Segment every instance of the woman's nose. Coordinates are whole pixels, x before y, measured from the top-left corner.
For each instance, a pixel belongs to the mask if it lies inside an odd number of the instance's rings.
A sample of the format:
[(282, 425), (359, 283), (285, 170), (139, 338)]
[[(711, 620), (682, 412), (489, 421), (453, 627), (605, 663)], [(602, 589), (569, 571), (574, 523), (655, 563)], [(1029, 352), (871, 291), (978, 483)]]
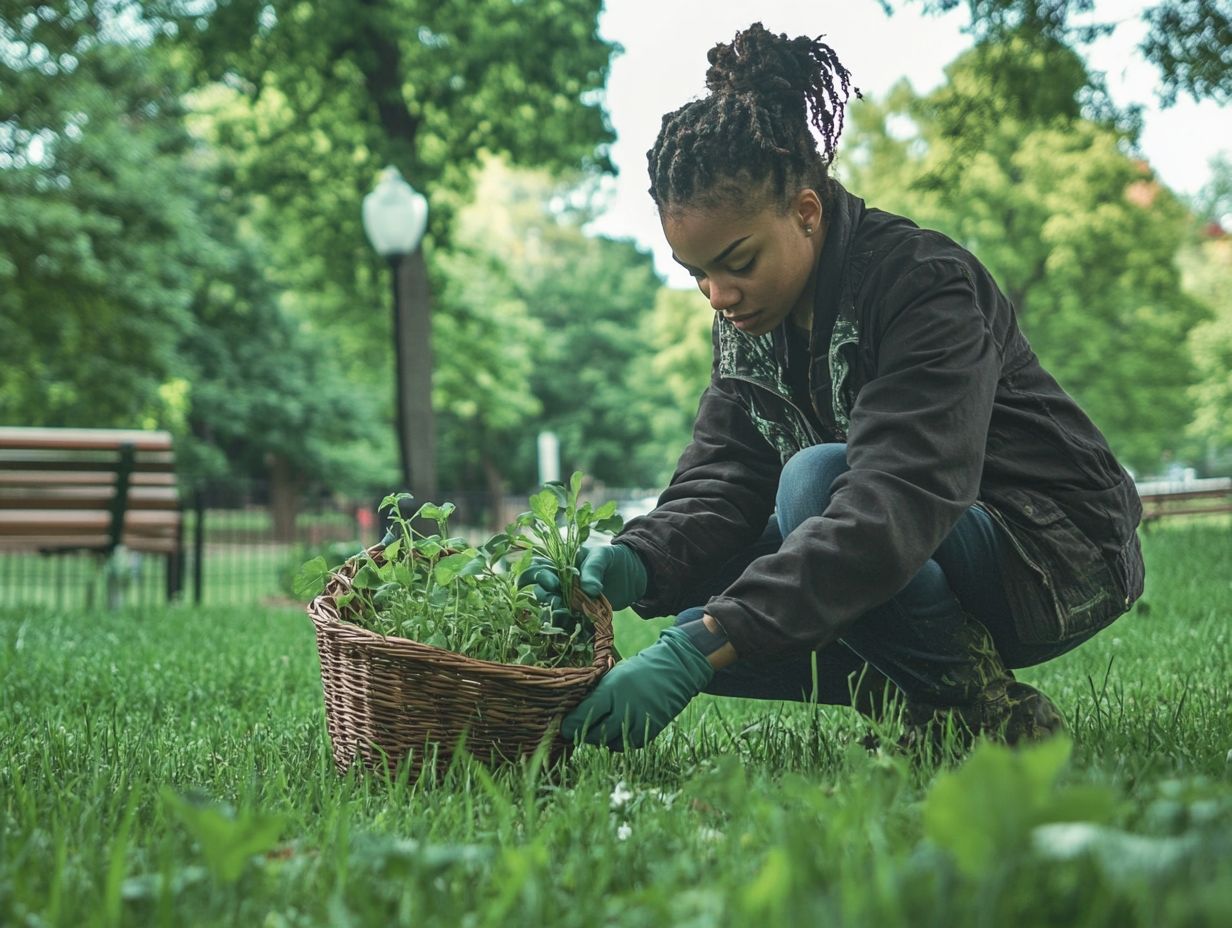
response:
[(735, 286), (721, 285), (711, 280), (706, 294), (714, 311), (724, 311), (734, 307), (740, 302), (741, 294)]

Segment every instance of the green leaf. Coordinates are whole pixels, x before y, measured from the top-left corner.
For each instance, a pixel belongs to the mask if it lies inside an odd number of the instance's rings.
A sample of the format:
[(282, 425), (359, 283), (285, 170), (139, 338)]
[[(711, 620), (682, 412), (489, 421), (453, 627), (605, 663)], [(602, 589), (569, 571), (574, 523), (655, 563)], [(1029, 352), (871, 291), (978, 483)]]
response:
[(581, 471), (576, 471), (571, 474), (569, 489), (569, 501), (575, 507), (585, 477)]
[(437, 583), (443, 585), (448, 585), (471, 564), (477, 562), (480, 570), (484, 566), (482, 560), (477, 557), (478, 552), (473, 548), (468, 550), (443, 557), (434, 567), (434, 577)]
[(600, 521), (610, 518), (616, 514), (617, 510), (617, 502), (613, 500), (605, 503), (600, 506), (595, 510), (594, 515), (595, 520)]
[(414, 498), (412, 494), (405, 492), (400, 492), (386, 495), (382, 500), (379, 506), (379, 511), (383, 511), (390, 509), (396, 511), (400, 511), (400, 504), (404, 501), (412, 501)]
[(363, 590), (374, 589), (380, 586), (383, 581), (377, 569), (372, 564), (368, 563), (362, 566), (356, 573), (352, 583), (352, 588)]
[(1027, 846), (1031, 829), (1040, 823), (1068, 818), (1076, 809), (1065, 793), (1054, 791), (1054, 783), (1069, 757), (1072, 744), (1067, 737), (1055, 737), (1041, 743), (1013, 749), (990, 742), (981, 742), (960, 769), (938, 775), (925, 800), (923, 814), (925, 832), (935, 843), (952, 853), (961, 870), (975, 877)]
[(437, 557), (444, 549), (442, 545), (435, 535), (426, 539), (419, 540), (414, 543), (414, 548), (417, 554), (429, 559)]
[(493, 565), (508, 553), (512, 545), (512, 540), (507, 533), (497, 533), (486, 540), (479, 549), (485, 556), (489, 565)]
[(373, 604), (379, 608), (386, 608), (396, 599), (403, 589), (402, 585), (396, 582), (388, 582), (380, 585), (375, 591), (373, 595)]
[(162, 793), (164, 807), (188, 830), (199, 846), (208, 868), (219, 881), (226, 883), (235, 882), (249, 859), (274, 847), (285, 825), (284, 816), (262, 813), (249, 809), (236, 813), (228, 806), (180, 796), (165, 787)]
[(623, 518), (619, 514), (597, 520), (594, 525), (595, 530), (609, 534), (616, 534), (623, 528)]
[(531, 496), (529, 500), (531, 510), (538, 519), (551, 526), (555, 525), (556, 516), (561, 504), (556, 494), (549, 487)]
[(293, 580), (293, 592), (297, 598), (311, 600), (322, 593), (329, 579), (331, 572), (325, 559), (321, 556), (317, 556), (306, 562), (298, 569)]
[(402, 539), (396, 539), (385, 547), (383, 553), (386, 561), (391, 561), (395, 560), (402, 546)]

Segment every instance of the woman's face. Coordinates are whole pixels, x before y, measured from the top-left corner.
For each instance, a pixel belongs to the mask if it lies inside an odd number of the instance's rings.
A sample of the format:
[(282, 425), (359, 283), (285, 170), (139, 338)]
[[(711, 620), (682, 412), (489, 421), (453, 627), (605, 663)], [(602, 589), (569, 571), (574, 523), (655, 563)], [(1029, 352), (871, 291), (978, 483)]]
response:
[(772, 203), (757, 212), (723, 207), (673, 210), (661, 216), (663, 229), (676, 261), (689, 271), (715, 311), (741, 331), (754, 336), (769, 332), (790, 315), (803, 325), (811, 320), (813, 271), (824, 239), (820, 202), (815, 192), (806, 188), (794, 199), (785, 212)]

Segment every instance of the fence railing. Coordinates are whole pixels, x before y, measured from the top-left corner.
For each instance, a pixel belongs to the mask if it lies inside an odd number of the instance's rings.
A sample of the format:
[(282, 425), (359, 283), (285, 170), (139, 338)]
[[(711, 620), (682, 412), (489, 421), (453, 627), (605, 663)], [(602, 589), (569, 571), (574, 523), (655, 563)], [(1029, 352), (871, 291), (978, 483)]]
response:
[[(299, 496), (293, 507), (293, 519), (275, 505), (271, 487), (263, 481), (182, 481), (184, 518), (180, 603), (212, 605), (295, 605), (291, 581), (298, 566), (318, 553), (334, 563), (379, 540), (383, 534), (377, 509), (382, 493), (374, 493), (363, 498), (319, 493)], [(0, 552), (0, 606), (43, 605), (59, 608), (102, 608), (116, 593), (125, 606), (153, 606), (165, 603), (167, 558), (119, 549), (107, 562), (88, 551), (52, 554)], [(441, 493), (458, 508), (449, 526), (453, 534), (480, 540), (527, 508), (527, 496), (506, 496), (496, 504), (486, 491)], [(648, 510), (653, 491), (603, 489), (595, 492), (595, 499), (616, 499), (629, 516)]]

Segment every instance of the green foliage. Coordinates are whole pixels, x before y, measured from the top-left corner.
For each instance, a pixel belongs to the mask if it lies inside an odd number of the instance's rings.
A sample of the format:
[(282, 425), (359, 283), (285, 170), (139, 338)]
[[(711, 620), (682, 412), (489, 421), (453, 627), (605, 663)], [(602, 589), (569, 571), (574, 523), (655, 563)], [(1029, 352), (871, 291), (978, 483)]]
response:
[[(583, 477), (575, 472), (568, 487), (550, 482), (530, 498), (530, 510), (477, 547), (449, 534), (448, 519), (456, 509), (452, 503), (422, 505), (412, 517), (403, 516), (400, 506), (411, 501), (409, 493), (390, 494), (380, 506), (388, 511), (396, 532), (378, 560), (365, 552), (355, 555), (358, 565), (347, 589), (335, 598), (345, 619), (383, 635), (394, 635), (476, 658), (500, 663), (545, 666), (584, 666), (592, 659), (591, 628), (585, 616), (577, 616), (569, 629), (554, 625), (550, 609), (537, 601), (530, 587), (519, 587), (518, 580), (536, 554), (549, 560), (561, 577), (565, 602), (572, 602), (578, 556), (592, 531), (618, 532), (621, 520), (612, 501), (597, 508), (578, 499)], [(320, 554), (303, 564), (294, 580), (294, 591), (300, 598), (319, 596), (335, 570)], [(438, 532), (424, 535), (415, 525), (434, 521)]]
[(185, 444), (186, 471), (199, 475), (267, 476), (273, 461), (285, 462), (289, 477), (298, 483), (319, 483), (337, 490), (355, 490), (387, 481), (393, 462), (387, 446), (378, 438), (387, 434), (370, 393), (344, 375), (328, 343), (280, 305), (281, 292), (265, 277), (266, 264), (257, 243), (243, 240), (229, 224), (234, 219), (220, 208), (203, 205), (201, 221), (210, 234), (210, 246), (198, 257), (196, 287), (190, 307), (193, 324), (178, 347), (187, 383), (183, 426), (191, 437)]
[(373, 431), (374, 414), (362, 389), (344, 384), (332, 357), (279, 303), (281, 292), (267, 277), (261, 246), (243, 231), (216, 158), (187, 131), (182, 54), (151, 39), (157, 34), (136, 3), (41, 4), (35, 12), (1, 11), (3, 112), (14, 114), (0, 124), (0, 319), (8, 335), (0, 347), (0, 417), (31, 425), (165, 427), (177, 432), (180, 465), (185, 473), (264, 475), (271, 457), (283, 462), (297, 480), (325, 480), (342, 487), (363, 481), (354, 464), (380, 455), (355, 453)]
[(387, 305), (385, 270), (364, 239), (358, 205), (382, 167), (394, 163), (431, 204), (428, 252), (449, 242), (452, 213), (465, 195), (481, 150), (504, 154), (516, 162), (595, 171), (610, 169), (603, 149), (611, 137), (596, 93), (604, 85), (611, 46), (597, 36), (598, 0), (556, 0), (548, 4), (525, 4), (511, 0), (383, 0), (367, 4), (237, 3), (215, 6), (169, 0), (153, 5), (178, 26), (177, 45), (187, 53), (203, 90), (195, 99), (197, 133), (223, 155), (235, 201), (270, 245), (273, 278), (295, 294), (294, 305), (336, 343), (347, 367), (359, 378), (388, 344), (388, 315), (373, 310)]
[[(1191, 413), (1186, 391), (1196, 376), (1184, 339), (1206, 310), (1183, 290), (1174, 257), (1187, 228), (1185, 211), (1173, 195), (1153, 178), (1146, 167), (1122, 153), (1122, 136), (1115, 128), (1076, 116), (1071, 96), (1041, 96), (1029, 105), (1001, 100), (1003, 85), (989, 80), (982, 68), (1000, 57), (977, 48), (948, 67), (948, 84), (922, 99), (902, 84), (883, 101), (866, 100), (855, 108), (843, 176), (872, 204), (896, 211), (955, 237), (985, 263), (1015, 305), (1022, 326), (1045, 366), (1101, 427), (1121, 459), (1141, 470), (1151, 470)], [(960, 131), (947, 108), (947, 100), (978, 97), (982, 90), (988, 99)], [(1046, 84), (1052, 72), (1047, 56), (1020, 59), (1037, 67), (1035, 83)], [(1081, 81), (1068, 82), (1070, 95), (1081, 90)], [(972, 148), (965, 133), (980, 141)], [(900, 131), (907, 120), (913, 131)]]
[[(1161, 97), (1165, 104), (1172, 103), (1181, 90), (1197, 99), (1210, 98), (1224, 103), (1232, 97), (1232, 14), (1222, 0), (1158, 0), (1140, 13), (1148, 28), (1139, 50), (1160, 71), (1162, 88)], [(1096, 20), (1080, 26), (1072, 24), (1076, 17), (1091, 13), (1095, 6), (1093, 0), (965, 0), (971, 19), (971, 30), (979, 39), (999, 40), (1010, 32), (1026, 30), (1052, 41), (1082, 44), (1113, 31), (1121, 23)], [(912, 0), (931, 12), (952, 10), (964, 0)], [(888, 13), (896, 4), (890, 0), (879, 0)]]
[(1180, 257), (1180, 263), (1187, 291), (1210, 309), (1210, 318), (1194, 327), (1189, 334), (1188, 345), (1195, 363), (1197, 378), (1188, 395), (1195, 407), (1189, 435), (1196, 441), (1195, 457), (1204, 457), (1212, 462), (1232, 450), (1232, 418), (1228, 415), (1232, 406), (1232, 236), (1224, 236), (1195, 243), (1184, 249)]
[[(452, 250), (433, 253), (435, 309), (433, 317), (433, 400), (438, 419), (438, 458), (444, 488), (471, 489), (485, 485), (494, 498), (501, 497), (512, 480), (519, 486), (530, 486), (535, 478), (524, 468), (512, 469), (510, 458), (537, 428), (542, 406), (531, 385), (533, 371), (540, 358), (543, 328), (519, 294), (506, 265), (513, 257), (498, 255), (484, 246), (482, 235), (459, 230)], [(495, 201), (483, 205), (491, 217), (500, 217), (504, 203)]]
[(202, 194), (199, 177), (183, 168), (191, 146), (181, 123), (184, 82), (170, 58), (125, 41), (120, 30), (102, 33), (97, 26), (115, 4), (85, 2), (41, 5), (37, 13), (22, 3), (0, 7), (0, 325), (6, 334), (0, 345), (0, 419), (34, 425), (150, 426), (174, 421), (178, 343), (190, 324), (191, 265), (205, 242), (193, 216)]
[(994, 743), (981, 743), (959, 770), (938, 775), (924, 803), (923, 822), (926, 835), (953, 855), (963, 872), (975, 877), (1028, 848), (1032, 829), (1048, 823), (1076, 821), (1102, 823), (1109, 821), (1114, 813), (1113, 795), (1106, 788), (1075, 786), (1057, 788), (1056, 781), (1071, 753), (1070, 739), (1061, 737), (1017, 751)]
[(616, 512), (616, 503), (610, 500), (596, 508), (589, 502), (578, 503), (584, 474), (575, 471), (568, 485), (552, 482), (530, 498), (530, 513), (521, 514), (511, 529), (526, 529), (526, 534), (513, 535), (513, 544), (549, 560), (555, 568), (561, 582), (562, 601), (568, 604), (573, 602), (575, 585), (580, 575), (576, 565), (583, 547), (593, 531), (615, 534), (622, 528), (622, 518)]
[(650, 424), (652, 439), (644, 448), (645, 463), (643, 473), (651, 478), (647, 485), (664, 485), (669, 479), (679, 456), (689, 441), (701, 394), (708, 385), (711, 373), (713, 311), (696, 291), (662, 288), (656, 295), (652, 312), (643, 320), (648, 351), (635, 360), (631, 379), (642, 416)]
[[(646, 386), (638, 376), (637, 362), (652, 350), (645, 340), (643, 322), (652, 312), (660, 285), (650, 256), (628, 242), (585, 235), (582, 227), (593, 217), (588, 188), (575, 176), (561, 179), (544, 171), (516, 170), (499, 160), (488, 159), (477, 176), (474, 200), (458, 212), (455, 240), (465, 245), (480, 278), (487, 275), (486, 267), (501, 267), (502, 283), (510, 289), (499, 307), (512, 303), (509, 322), (497, 318), (488, 332), (475, 332), (479, 357), (505, 351), (520, 380), (524, 372), (531, 397), (504, 396), (502, 401), (517, 410), (536, 406), (535, 429), (553, 431), (560, 441), (563, 468), (582, 470), (605, 483), (623, 486), (656, 483), (662, 468), (651, 451), (652, 428), (640, 399)], [(533, 485), (535, 478), (535, 444), (508, 432), (489, 434), (482, 429), (457, 435), (455, 448), (474, 448), (477, 441), (499, 450), (503, 473), (514, 485)], [(440, 374), (450, 382), (475, 379), (470, 350), (456, 359), (466, 367), (460, 376)], [(471, 451), (471, 461), (484, 458), (482, 450)], [(528, 340), (520, 346), (510, 342), (520, 336)]]
[(186, 828), (196, 842), (211, 874), (221, 883), (233, 883), (238, 879), (250, 858), (268, 851), (276, 844), (285, 826), (285, 817), (245, 808), (238, 813), (230, 806), (178, 795), (171, 790), (163, 789), (163, 803), (168, 812)]

